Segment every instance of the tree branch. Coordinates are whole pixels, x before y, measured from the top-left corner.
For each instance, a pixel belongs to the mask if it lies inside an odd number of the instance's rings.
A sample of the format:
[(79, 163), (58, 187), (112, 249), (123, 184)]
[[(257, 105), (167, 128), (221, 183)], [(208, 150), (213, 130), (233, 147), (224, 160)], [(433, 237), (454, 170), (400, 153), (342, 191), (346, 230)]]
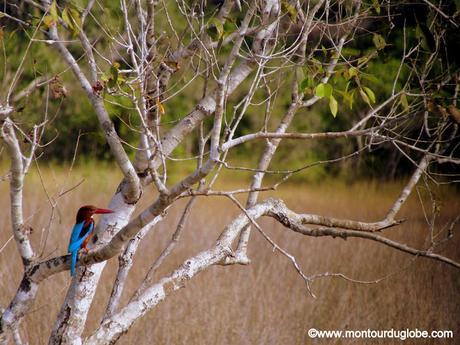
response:
[(0, 136), (6, 144), (11, 160), (10, 192), (11, 220), (13, 233), (20, 256), (21, 256), (24, 267), (26, 268), (31, 264), (34, 257), (34, 253), (29, 238), (30, 229), (29, 229), (24, 225), (23, 212), (23, 195), (24, 173), (24, 159), (13, 127), (13, 123), (8, 117), (0, 127)]
[[(106, 139), (111, 149), (111, 151), (127, 182), (123, 185), (123, 193), (128, 203), (133, 203), (138, 200), (141, 194), (139, 179), (136, 172), (123, 147), (105, 107), (102, 99), (94, 92), (90, 83), (80, 68), (76, 60), (60, 40), (55, 26), (50, 26), (48, 33), (49, 37), (54, 41), (54, 45), (63, 58), (69, 66), (80, 83), (88, 98), (92, 104)], [(93, 71), (93, 79), (94, 77), (94, 69)], [(93, 69), (96, 67), (93, 65)]]
[(358, 230), (338, 229), (326, 227), (316, 228), (305, 228), (303, 216), (291, 211), (281, 200), (269, 199), (255, 205), (241, 214), (227, 226), (216, 242), (214, 246), (186, 260), (172, 273), (147, 289), (111, 318), (106, 320), (90, 337), (85, 340), (85, 344), (89, 345), (104, 344), (108, 341), (114, 342), (132, 326), (134, 322), (143, 316), (173, 292), (185, 286), (186, 282), (204, 270), (214, 265), (219, 264), (224, 261), (226, 257), (232, 255), (231, 247), (241, 230), (255, 220), (262, 216), (269, 216), (276, 219), (287, 228), (302, 234), (315, 237), (324, 236), (345, 238), (352, 237), (362, 238), (378, 242), (395, 249), (412, 255), (424, 257), (445, 263), (460, 270), (460, 263), (454, 261), (441, 255), (433, 253), (429, 250), (419, 250), (370, 232), (363, 232)]

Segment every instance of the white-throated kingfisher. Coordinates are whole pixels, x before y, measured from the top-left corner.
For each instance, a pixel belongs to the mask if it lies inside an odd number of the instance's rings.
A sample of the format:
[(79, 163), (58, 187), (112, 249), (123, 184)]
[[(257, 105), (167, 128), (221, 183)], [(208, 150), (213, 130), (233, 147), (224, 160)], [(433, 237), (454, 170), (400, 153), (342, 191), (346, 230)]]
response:
[(72, 231), (68, 248), (68, 252), (72, 255), (71, 260), (71, 269), (70, 267), (71, 276), (75, 276), (75, 271), (78, 255), (79, 250), (83, 249), (87, 251), (86, 247), (89, 241), (92, 236), (94, 228), (94, 219), (91, 217), (95, 214), (102, 214), (113, 213), (114, 211), (107, 209), (98, 208), (90, 205), (87, 205), (80, 208), (77, 213), (76, 218), (76, 223), (74, 226)]

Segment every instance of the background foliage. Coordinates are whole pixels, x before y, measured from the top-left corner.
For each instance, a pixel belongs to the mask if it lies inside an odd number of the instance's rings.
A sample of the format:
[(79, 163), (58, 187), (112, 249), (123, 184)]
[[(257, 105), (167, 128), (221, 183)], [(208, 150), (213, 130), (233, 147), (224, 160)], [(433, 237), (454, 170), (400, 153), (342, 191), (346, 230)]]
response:
[[(357, 122), (370, 106), (388, 98), (393, 88), (393, 79), (400, 67), (400, 58), (404, 53), (404, 36), (407, 48), (420, 43), (424, 55), (407, 60), (395, 86), (398, 91), (408, 79), (413, 64), (422, 67), (435, 49), (439, 51), (438, 58), (428, 76), (432, 90), (418, 90), (431, 93), (433, 122), (452, 104), (455, 90), (455, 77), (445, 79), (447, 74), (453, 76), (459, 71), (459, 56), (456, 52), (456, 46), (460, 38), (459, 30), (449, 21), (443, 20), (425, 3), (392, 2), (391, 19), (387, 19), (388, 9), (375, 1), (363, 4), (371, 9), (372, 18), (362, 23), (363, 28), (342, 53), (351, 62), (351, 66), (339, 65), (325, 90), (318, 88), (320, 74), (331, 57), (334, 47), (322, 46), (299, 72), (305, 76), (299, 87), (304, 93), (325, 95), (322, 105), (297, 116), (293, 124), (294, 129), (311, 132), (346, 130), (351, 120)], [(35, 91), (39, 96), (21, 99), (15, 119), (26, 134), (41, 117), (42, 106), (36, 101), (48, 102), (50, 120), (41, 144), (52, 143), (41, 150), (44, 159), (61, 164), (72, 160), (76, 151), (78, 161), (111, 160), (108, 148), (98, 126), (90, 105), (81, 88), (63, 62), (56, 58), (56, 52), (43, 44), (31, 44), (23, 69), (23, 75), (17, 88), (21, 90), (36, 77), (55, 78), (54, 82)], [(316, 167), (305, 174), (297, 174), (296, 179), (314, 179), (328, 175), (341, 175), (349, 178), (383, 176), (390, 178), (406, 173), (411, 163), (403, 157), (405, 153), (381, 147), (340, 164)], [(196, 69), (195, 62), (192, 58), (185, 66), (174, 66), (181, 69), (173, 76), (163, 107), (162, 126), (166, 130), (187, 114), (201, 97), (206, 86), (200, 76), (187, 85), (183, 83), (192, 80)], [(361, 147), (358, 140), (343, 139), (335, 141), (303, 142), (283, 142), (273, 163), (274, 169), (280, 169), (289, 162), (299, 165), (346, 154)], [(0, 20), (2, 53), (0, 57), (0, 77), (4, 93), (13, 73), (17, 69), (34, 29), (17, 23), (4, 16)], [(112, 96), (104, 89), (104, 95), (110, 115), (121, 138), (128, 144), (135, 144), (139, 125), (131, 104), (121, 97)], [(108, 34), (117, 32), (122, 25), (118, 3), (108, 1), (104, 8), (96, 7), (94, 16), (88, 19), (85, 26), (90, 37), (98, 30), (97, 21), (103, 22)], [(95, 43), (104, 56), (113, 56), (113, 61), (98, 60), (99, 65), (106, 67), (99, 72), (103, 83), (123, 82), (123, 62), (104, 39)], [(289, 102), (289, 86), (293, 78), (294, 68), (286, 68), (283, 74), (267, 81), (270, 87), (277, 90), (277, 96), (272, 105), (275, 116), (284, 114)], [(169, 49), (178, 45), (179, 41), (169, 29), (166, 18), (158, 16), (157, 34), (161, 39), (155, 62), (166, 61)], [(209, 22), (209, 35), (227, 35), (241, 19), (237, 16), (222, 23), (213, 20), (213, 16), (220, 5), (220, 1), (214, 1), (205, 6), (205, 17)], [(250, 106), (239, 129), (242, 134), (262, 127), (266, 105)], [(4, 11), (20, 18), (28, 18), (27, 22), (36, 24), (41, 18), (37, 10), (24, 2), (14, 5), (3, 2)], [(262, 151), (263, 143), (254, 142), (237, 149), (231, 160), (241, 163), (255, 163), (255, 153)], [(191, 136), (175, 151), (174, 158), (193, 157), (196, 138)], [(170, 19), (178, 28), (178, 33), (187, 28), (174, 1), (168, 4)], [(406, 132), (420, 135), (421, 117), (408, 119)], [(246, 87), (242, 86), (229, 100), (228, 113), (243, 98)], [(458, 0), (442, 7), (445, 13), (455, 18), (459, 14)], [(76, 18), (83, 3), (79, 1), (67, 1), (69, 12), (74, 9)], [(441, 32), (446, 39), (435, 48), (435, 40)], [(401, 100), (402, 112), (410, 103), (410, 96)], [(282, 9), (290, 15), (294, 9), (285, 2)], [(256, 100), (267, 96), (262, 87), (256, 94)], [(445, 164), (442, 172), (452, 172), (456, 167)], [(292, 30), (296, 29), (294, 21), (288, 19), (286, 25)], [(190, 163), (186, 160), (176, 165), (183, 170)], [(220, 49), (223, 57), (229, 48), (224, 46)], [(83, 51), (72, 51), (83, 58)], [(69, 32), (68, 39), (72, 41), (74, 33)], [(312, 43), (321, 37), (312, 35)], [(185, 34), (181, 44), (188, 43)], [(417, 85), (413, 85), (413, 92), (417, 91)]]

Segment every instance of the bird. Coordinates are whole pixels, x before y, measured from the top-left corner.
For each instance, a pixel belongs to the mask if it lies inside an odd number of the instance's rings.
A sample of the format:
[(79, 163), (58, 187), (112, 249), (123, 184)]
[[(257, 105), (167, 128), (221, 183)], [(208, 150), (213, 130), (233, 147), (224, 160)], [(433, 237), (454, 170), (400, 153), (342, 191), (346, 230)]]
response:
[(85, 205), (80, 208), (77, 213), (76, 218), (76, 223), (73, 227), (69, 242), (68, 251), (71, 255), (71, 265), (70, 270), (71, 276), (75, 276), (75, 271), (78, 255), (79, 250), (83, 249), (87, 251), (86, 247), (92, 235), (94, 228), (94, 219), (91, 217), (95, 214), (103, 214), (114, 213), (114, 211), (107, 209), (99, 208), (95, 206), (89, 205)]

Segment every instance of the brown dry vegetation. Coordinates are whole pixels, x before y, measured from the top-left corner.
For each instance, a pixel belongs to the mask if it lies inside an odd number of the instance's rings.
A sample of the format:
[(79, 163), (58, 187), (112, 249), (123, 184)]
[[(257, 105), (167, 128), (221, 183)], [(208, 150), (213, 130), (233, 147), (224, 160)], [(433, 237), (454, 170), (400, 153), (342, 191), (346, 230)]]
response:
[[(143, 318), (120, 340), (121, 344), (301, 344), (319, 343), (326, 344), (369, 343), (364, 341), (310, 340), (305, 333), (309, 328), (326, 329), (453, 329), (456, 340), (436, 340), (433, 344), (459, 344), (460, 330), (460, 276), (458, 270), (441, 263), (413, 257), (365, 240), (353, 239), (309, 238), (286, 230), (270, 218), (260, 221), (266, 231), (283, 247), (295, 255), (306, 273), (341, 272), (355, 279), (372, 280), (391, 275), (378, 284), (363, 285), (336, 278), (324, 278), (313, 283), (316, 300), (309, 295), (302, 280), (287, 259), (277, 252), (255, 231), (250, 249), (252, 264), (248, 266), (215, 267), (201, 274)], [(275, 194), (297, 211), (377, 221), (398, 194), (398, 184), (359, 183), (351, 185), (336, 183), (324, 183), (313, 185), (285, 185)], [(106, 206), (120, 176), (108, 169), (99, 167), (81, 186), (61, 197), (51, 226), (44, 257), (65, 254), (76, 209), (83, 204)], [(199, 199), (179, 245), (157, 276), (167, 273), (186, 258), (212, 244), (219, 232), (239, 211), (226, 199), (215, 197)], [(70, 280), (69, 273), (65, 272), (54, 276), (43, 283), (33, 309), (22, 324), (22, 332), (30, 344), (45, 344)], [(183, 201), (170, 210), (165, 221), (148, 235), (139, 249), (124, 297), (128, 299), (142, 279), (150, 262), (161, 252), (180, 216)], [(33, 228), (34, 244), (38, 245), (44, 228), (48, 228), (51, 208), (36, 170), (27, 177), (25, 197), (28, 222)], [(413, 194), (401, 214), (409, 219), (403, 226), (386, 230), (387, 235), (421, 249), (427, 244), (429, 234), (418, 196)], [(12, 240), (0, 253), (0, 305), (4, 307), (14, 294), (22, 274), (19, 257)], [(112, 259), (103, 275), (90, 315), (86, 335), (97, 327), (110, 291), (118, 260)], [(90, 174), (90, 168), (75, 169), (68, 180), (66, 169), (42, 170), (48, 195), (55, 198), (60, 188), (64, 190)], [(444, 202), (436, 222), (438, 230), (459, 213), (460, 199), (451, 189), (436, 189)], [(0, 249), (10, 236), (8, 186), (6, 182), (0, 182)], [(443, 247), (442, 253), (460, 261), (458, 226), (454, 230), (454, 239)], [(405, 343), (429, 344), (429, 341), (413, 340)], [(380, 343), (391, 344), (397, 341), (386, 340)], [(427, 211), (431, 212), (430, 204), (426, 202)], [(427, 194), (419, 188), (422, 198)]]

